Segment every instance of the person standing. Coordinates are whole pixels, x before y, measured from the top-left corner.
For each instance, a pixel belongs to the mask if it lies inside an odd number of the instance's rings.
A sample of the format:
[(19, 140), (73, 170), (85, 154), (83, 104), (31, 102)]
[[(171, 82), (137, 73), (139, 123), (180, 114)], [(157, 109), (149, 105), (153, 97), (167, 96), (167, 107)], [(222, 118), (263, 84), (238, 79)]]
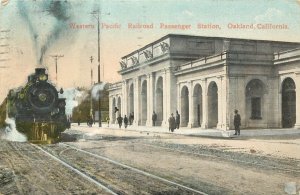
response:
[(169, 124), (169, 131), (173, 132), (175, 128), (175, 119), (173, 115), (173, 112), (168, 120)]
[(132, 123), (133, 125), (134, 117), (134, 112), (132, 112)]
[(179, 115), (178, 111), (176, 111), (176, 116), (175, 120), (176, 128), (179, 129), (180, 123), (180, 113)]
[(108, 115), (106, 118), (106, 119), (108, 127), (109, 127), (109, 125), (110, 119)]
[(153, 111), (152, 119), (153, 125), (154, 127), (157, 119), (157, 113), (156, 115), (155, 111)]
[(129, 115), (129, 125), (132, 125), (133, 119), (133, 114), (131, 112)]
[(235, 113), (234, 117), (234, 121), (235, 133), (234, 135), (240, 135), (240, 131), (241, 119), (240, 115), (238, 114), (238, 110), (235, 110), (234, 113)]
[(119, 128), (121, 128), (123, 120), (123, 119), (120, 114), (117, 119), (118, 125), (119, 123)]
[(128, 119), (126, 115), (124, 117), (124, 122), (125, 130), (127, 128), (128, 124)]

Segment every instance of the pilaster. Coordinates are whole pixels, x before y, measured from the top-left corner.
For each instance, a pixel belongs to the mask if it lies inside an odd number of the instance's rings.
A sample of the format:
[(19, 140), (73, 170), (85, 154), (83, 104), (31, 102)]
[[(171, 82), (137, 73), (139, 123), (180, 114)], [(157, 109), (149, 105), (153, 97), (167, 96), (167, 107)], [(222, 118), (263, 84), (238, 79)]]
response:
[(206, 129), (208, 128), (208, 94), (207, 83), (207, 79), (203, 79), (205, 80), (202, 80), (203, 86), (202, 84), (203, 88), (203, 93), (202, 91), (203, 97), (203, 120), (201, 126), (201, 128)]
[(147, 117), (146, 126), (152, 126), (152, 120), (153, 106), (154, 108), (153, 103), (154, 91), (153, 86), (154, 88), (153, 74), (151, 73), (147, 75)]
[(294, 128), (299, 129), (300, 129), (300, 112), (299, 114), (300, 108), (300, 71), (296, 71), (298, 72), (295, 72), (296, 76), (295, 78), (296, 88), (296, 122)]
[(109, 112), (110, 124), (114, 123), (113, 118), (114, 111), (113, 108), (113, 96), (109, 96)]
[(122, 116), (127, 115), (128, 111), (127, 112), (128, 98), (127, 100), (128, 96), (127, 93), (128, 95), (127, 81), (125, 80), (123, 80), (122, 85), (122, 95), (121, 104), (122, 110), (121, 108), (122, 113), (121, 114)]
[(192, 82), (188, 82), (189, 93), (188, 96), (189, 94), (188, 100), (189, 98), (189, 118), (188, 127), (192, 128), (193, 126), (194, 128), (194, 109), (193, 111), (194, 105), (193, 97), (192, 86)]
[(133, 124), (134, 126), (138, 126), (140, 123), (140, 98), (141, 92), (140, 87), (141, 89), (140, 82), (140, 78), (138, 77), (137, 76), (134, 80), (134, 119)]
[(170, 94), (169, 93), (169, 78), (167, 78), (167, 72), (166, 70), (162, 70), (164, 71), (163, 74), (162, 79), (163, 77), (163, 117), (161, 126), (166, 127), (168, 127), (168, 116), (170, 115), (169, 112), (168, 99), (170, 98), (168, 98)]
[(217, 79), (218, 92), (217, 90), (218, 98), (218, 116), (217, 129), (222, 129), (223, 120), (222, 115), (222, 111), (223, 107), (222, 103), (223, 93), (222, 78), (221, 76), (218, 76)]

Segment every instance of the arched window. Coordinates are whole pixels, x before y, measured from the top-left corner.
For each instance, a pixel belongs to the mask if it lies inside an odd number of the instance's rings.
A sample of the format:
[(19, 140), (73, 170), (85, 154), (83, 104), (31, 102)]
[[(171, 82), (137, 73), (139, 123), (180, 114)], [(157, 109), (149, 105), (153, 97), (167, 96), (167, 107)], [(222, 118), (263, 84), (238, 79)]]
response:
[(262, 119), (262, 108), (264, 89), (264, 85), (261, 80), (255, 79), (253, 80), (252, 80), (247, 84), (246, 91), (247, 104), (251, 104), (250, 109), (251, 109), (250, 116), (251, 119)]

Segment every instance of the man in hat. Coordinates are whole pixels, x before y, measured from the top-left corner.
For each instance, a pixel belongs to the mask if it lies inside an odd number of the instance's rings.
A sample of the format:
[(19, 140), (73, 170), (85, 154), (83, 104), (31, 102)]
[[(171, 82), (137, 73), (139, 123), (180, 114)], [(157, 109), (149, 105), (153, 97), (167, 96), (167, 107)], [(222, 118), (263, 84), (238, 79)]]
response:
[(152, 122), (153, 125), (154, 127), (157, 119), (157, 115), (154, 110), (152, 116), (152, 120), (153, 124)]
[(169, 131), (173, 132), (175, 128), (175, 119), (173, 115), (173, 112), (168, 120), (169, 124)]
[(240, 131), (241, 119), (240, 115), (238, 114), (238, 110), (235, 110), (234, 113), (235, 113), (234, 117), (234, 121), (235, 133), (234, 135), (240, 135)]
[(119, 128), (121, 128), (123, 121), (123, 119), (119, 113), (119, 115), (117, 119), (118, 125), (119, 123)]

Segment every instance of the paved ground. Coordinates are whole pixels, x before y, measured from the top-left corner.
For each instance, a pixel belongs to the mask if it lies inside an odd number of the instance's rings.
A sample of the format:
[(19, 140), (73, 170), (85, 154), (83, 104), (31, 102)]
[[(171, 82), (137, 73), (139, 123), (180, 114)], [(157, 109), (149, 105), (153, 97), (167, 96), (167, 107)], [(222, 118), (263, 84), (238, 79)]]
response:
[(294, 158), (300, 160), (300, 130), (292, 129), (278, 129), (270, 130), (272, 129), (260, 130), (242, 130), (240, 136), (232, 136), (235, 131), (226, 131), (210, 129), (195, 129), (181, 128), (172, 133), (166, 128), (158, 127), (135, 127), (131, 126), (126, 129), (123, 126), (120, 130), (117, 125), (111, 125), (108, 129), (107, 124), (103, 124), (103, 128), (99, 128), (97, 124), (92, 127), (88, 127), (85, 125), (72, 124), (72, 128), (64, 132), (68, 134), (79, 134), (81, 139), (100, 139), (95, 135), (109, 135), (129, 137), (133, 136), (158, 137), (173, 135), (172, 142), (179, 144), (193, 144), (197, 145), (200, 144), (209, 147), (215, 148), (216, 146), (230, 149), (239, 152), (244, 152), (261, 153), (267, 155), (272, 155), (281, 158)]
[[(234, 130), (227, 130), (227, 131), (215, 129), (211, 129), (191, 128), (182, 127), (179, 129), (175, 129), (175, 131), (171, 134), (191, 135), (196, 136), (211, 137), (215, 137), (219, 138), (224, 137), (238, 137), (233, 135), (234, 134)], [(241, 130), (241, 134), (239, 137), (243, 138), (250, 137), (271, 136), (290, 135), (300, 135), (300, 129), (288, 128), (284, 129), (249, 129)], [(166, 133), (170, 133), (167, 127), (151, 127), (137, 126), (139, 127), (133, 126), (128, 126), (126, 130), (139, 131), (149, 132)], [(109, 127), (105, 122), (102, 126), (102, 128), (109, 129), (120, 129), (118, 125), (117, 124), (111, 125), (110, 123)], [(94, 124), (96, 125), (93, 125), (92, 129), (98, 128), (98, 124)], [(86, 123), (79, 126), (83, 127), (87, 127)], [(72, 124), (72, 127), (78, 127), (78, 125), (76, 124)], [(125, 129), (124, 125), (123, 127), (122, 125), (121, 129)]]
[[(41, 146), (45, 150), (92, 179), (103, 184), (119, 194), (194, 194), (187, 191), (141, 174), (134, 173), (123, 166), (117, 166), (102, 158), (105, 157), (126, 165), (152, 174), (187, 187), (210, 194), (292, 194), (300, 192), (300, 137), (299, 130), (243, 130), (241, 136), (235, 137), (223, 137), (224, 132), (217, 130), (185, 129), (183, 128), (171, 133), (165, 128), (130, 127), (126, 129), (113, 126), (100, 128), (96, 126), (90, 127), (83, 125), (72, 124), (71, 129), (64, 131), (63, 136), (76, 137), (76, 142), (61, 143)], [(106, 194), (104, 190), (46, 154), (31, 144), (27, 143), (9, 142), (0, 140), (0, 194)], [(234, 131), (228, 131), (229, 135)]]

